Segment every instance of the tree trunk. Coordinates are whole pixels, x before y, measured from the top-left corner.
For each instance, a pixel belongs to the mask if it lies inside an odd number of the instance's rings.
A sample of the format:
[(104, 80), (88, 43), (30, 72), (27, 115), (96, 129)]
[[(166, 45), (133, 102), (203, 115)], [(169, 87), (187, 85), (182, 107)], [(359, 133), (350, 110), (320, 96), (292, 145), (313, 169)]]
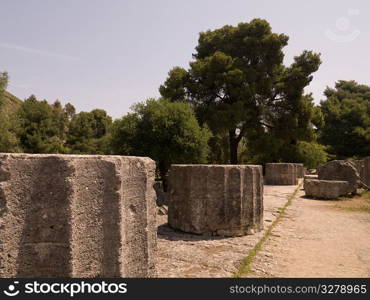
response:
[(229, 133), (229, 138), (230, 156), (230, 164), (238, 164), (238, 148), (239, 140), (235, 133), (235, 130), (230, 130)]

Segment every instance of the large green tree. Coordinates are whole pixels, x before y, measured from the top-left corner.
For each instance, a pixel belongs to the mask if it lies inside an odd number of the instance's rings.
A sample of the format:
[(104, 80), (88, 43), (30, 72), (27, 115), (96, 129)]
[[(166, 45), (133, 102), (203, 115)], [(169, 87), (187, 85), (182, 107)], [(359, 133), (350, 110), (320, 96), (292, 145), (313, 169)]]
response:
[(325, 147), (317, 143), (317, 128), (323, 124), (323, 117), (319, 108), (315, 106), (311, 95), (305, 95), (298, 101), (293, 102), (290, 106), (284, 107), (281, 113), (277, 113), (268, 120), (271, 125), (268, 129), (263, 127), (255, 128), (247, 133), (245, 140), (244, 155), (247, 154), (248, 162), (252, 162), (258, 164), (263, 164), (267, 162), (300, 162), (311, 168), (315, 168), (319, 165), (326, 162), (328, 158)]
[(319, 55), (309, 51), (305, 51), (300, 55), (295, 57), (290, 67), (283, 66), (284, 55), (282, 50), (287, 45), (288, 39), (287, 35), (273, 33), (268, 22), (260, 19), (255, 19), (248, 23), (241, 23), (236, 26), (225, 26), (219, 29), (206, 31), (200, 34), (196, 52), (188, 70), (178, 67), (173, 68), (164, 84), (159, 89), (162, 96), (174, 101), (183, 101), (191, 103), (194, 108), (201, 123), (206, 122), (215, 135), (228, 136), (230, 162), (234, 164), (238, 162), (238, 149), (239, 143), (243, 138), (256, 131), (272, 131), (283, 136), (291, 144), (296, 144), (300, 140), (314, 140), (312, 124), (313, 106), (311, 97), (303, 94), (305, 88), (312, 79), (312, 73), (316, 71), (321, 63)]
[(66, 106), (66, 110), (71, 119), (68, 134), (67, 145), (71, 153), (88, 154), (110, 154), (109, 143), (109, 132), (112, 125), (112, 118), (104, 110), (98, 109), (93, 110), (90, 112), (82, 112), (75, 114), (74, 108), (70, 106)]
[(19, 132), (19, 136), (21, 143), (24, 152), (31, 153), (66, 153), (65, 143), (68, 126), (68, 121), (67, 114), (58, 100), (54, 104), (50, 105), (46, 100), (40, 101), (33, 95), (32, 95), (23, 102), (22, 102), (19, 114), (20, 122), (21, 126)]
[(337, 158), (362, 157), (370, 155), (370, 87), (366, 85), (361, 85), (354, 81), (347, 81), (341, 80), (336, 83), (334, 88), (327, 88), (324, 93), (327, 99), (321, 102), (321, 108), (324, 118), (324, 126), (321, 127), (321, 136), (320, 141), (324, 144), (328, 146), (328, 152)]
[(132, 112), (114, 122), (112, 133), (112, 146), (114, 153), (126, 155), (144, 156), (148, 156), (156, 161), (159, 174), (164, 181), (171, 163), (205, 163), (207, 160), (208, 148), (207, 144), (210, 134), (207, 128), (200, 127), (197, 121), (193, 111), (187, 103), (173, 103), (164, 99), (157, 100), (151, 99), (135, 105)]

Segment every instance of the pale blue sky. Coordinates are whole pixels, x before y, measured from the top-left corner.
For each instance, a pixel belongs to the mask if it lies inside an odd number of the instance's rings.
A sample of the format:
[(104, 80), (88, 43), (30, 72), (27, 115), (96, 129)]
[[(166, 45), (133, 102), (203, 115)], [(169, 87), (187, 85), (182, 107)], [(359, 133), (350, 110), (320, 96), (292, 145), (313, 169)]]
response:
[(336, 80), (351, 79), (370, 85), (370, 0), (341, 1), (253, 0), (158, 0), (154, 1), (128, 0), (0, 0), (0, 71), (7, 70), (10, 76), (9, 91), (23, 99), (31, 94), (51, 102), (56, 99), (74, 104), (78, 111), (102, 108), (114, 117), (119, 117), (126, 113), (132, 104), (150, 97), (159, 97), (158, 87), (165, 79), (170, 68), (177, 65), (187, 67), (197, 42), (199, 32), (241, 22), (247, 22), (254, 18), (264, 18), (270, 22), (274, 32), (287, 34), (290, 38), (289, 44), (285, 49), (287, 63), (292, 62), (292, 57), (307, 49), (322, 53), (323, 63), (307, 91), (313, 92), (316, 102), (323, 98), (322, 93), (327, 85), (333, 86)]

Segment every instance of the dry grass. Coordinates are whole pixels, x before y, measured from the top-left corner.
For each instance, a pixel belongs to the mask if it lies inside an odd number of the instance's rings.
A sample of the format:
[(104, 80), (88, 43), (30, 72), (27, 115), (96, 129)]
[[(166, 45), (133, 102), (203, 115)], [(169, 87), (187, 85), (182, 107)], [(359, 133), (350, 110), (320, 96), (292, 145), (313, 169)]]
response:
[(361, 212), (370, 213), (370, 192), (364, 192), (363, 194), (350, 198), (340, 198), (336, 206), (338, 208), (347, 210), (352, 211), (357, 211)]

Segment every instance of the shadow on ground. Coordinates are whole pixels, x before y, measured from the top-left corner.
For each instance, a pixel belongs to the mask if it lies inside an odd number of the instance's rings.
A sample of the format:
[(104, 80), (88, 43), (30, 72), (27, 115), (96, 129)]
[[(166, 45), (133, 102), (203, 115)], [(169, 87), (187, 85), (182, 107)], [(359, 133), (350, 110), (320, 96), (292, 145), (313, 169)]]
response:
[(158, 225), (157, 234), (158, 239), (161, 239), (171, 241), (195, 241), (193, 242), (199, 241), (216, 240), (220, 240), (230, 238), (230, 237), (215, 236), (207, 235), (194, 234), (188, 233), (178, 230), (171, 228), (167, 223), (159, 226)]

